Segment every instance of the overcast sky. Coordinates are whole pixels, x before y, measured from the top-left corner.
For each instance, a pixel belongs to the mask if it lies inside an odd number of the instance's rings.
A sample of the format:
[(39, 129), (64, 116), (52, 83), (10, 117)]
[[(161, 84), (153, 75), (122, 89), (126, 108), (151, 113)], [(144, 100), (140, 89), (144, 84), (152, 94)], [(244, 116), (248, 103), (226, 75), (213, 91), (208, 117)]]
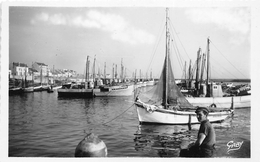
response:
[[(117, 65), (119, 70), (122, 58), (128, 75), (132, 75), (135, 70), (139, 73), (140, 68), (143, 74), (152, 70), (154, 77), (158, 77), (162, 69), (162, 64), (165, 53), (165, 7), (53, 7), (13, 6), (9, 8), (9, 63), (16, 62), (27, 63), (29, 67), (34, 62), (41, 62), (47, 64), (50, 68), (61, 69), (65, 68), (77, 71), (79, 73), (84, 73), (86, 57), (89, 56), (92, 63), (96, 54), (97, 64), (103, 72), (105, 61), (107, 67), (106, 72), (111, 74), (113, 63)], [(176, 43), (173, 50), (172, 57), (174, 73), (176, 78), (181, 78), (183, 75), (183, 68), (185, 60), (189, 65), (190, 59), (194, 65), (199, 47), (205, 52), (207, 39), (209, 37), (212, 43), (210, 44), (211, 64), (211, 74), (212, 78), (226, 78), (239, 79), (250, 78), (250, 62), (251, 52), (250, 47), (251, 41), (250, 36), (251, 30), (251, 8), (246, 6), (234, 7), (169, 7), (170, 26), (170, 30), (173, 34), (172, 41)], [(179, 55), (174, 52), (179, 50)]]

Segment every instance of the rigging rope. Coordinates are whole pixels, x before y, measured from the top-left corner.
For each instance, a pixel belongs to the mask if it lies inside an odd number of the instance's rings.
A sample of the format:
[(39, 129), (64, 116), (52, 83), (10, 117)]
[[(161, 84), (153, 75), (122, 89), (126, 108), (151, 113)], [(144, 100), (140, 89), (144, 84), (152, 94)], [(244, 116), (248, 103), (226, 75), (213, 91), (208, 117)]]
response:
[(178, 35), (173, 25), (171, 25), (172, 24), (170, 20), (170, 26), (171, 27), (172, 27), (174, 32), (175, 32), (176, 35), (185, 53), (189, 59), (190, 59), (190, 58), (183, 45), (179, 37), (178, 36)]
[[(181, 58), (179, 58), (178, 59), (178, 55), (179, 53), (179, 57), (180, 57), (179, 51), (177, 47), (178, 46), (173, 46), (173, 44), (171, 44), (173, 48), (175, 51), (178, 63), (179, 63), (180, 68), (183, 69), (182, 66), (183, 68), (183, 65), (181, 61)], [(174, 37), (172, 38), (174, 39)], [(172, 41), (173, 41), (173, 40), (172, 39)], [(174, 40), (174, 41), (175, 41), (176, 40)], [(175, 44), (176, 44), (176, 43), (175, 42)]]
[[(160, 42), (164, 31), (164, 26), (166, 25), (163, 25), (165, 23), (162, 23), (162, 27), (161, 26), (162, 30), (161, 35), (158, 41), (156, 46), (155, 46), (153, 51), (154, 51), (153, 55), (151, 59), (146, 72), (148, 72), (152, 62), (153, 62), (154, 57), (158, 47), (159, 43)], [(163, 19), (163, 21), (164, 21), (164, 20)], [(158, 34), (159, 36), (159, 33)], [(157, 38), (158, 38), (158, 37), (157, 36)]]
[(242, 72), (241, 72), (229, 61), (220, 51), (214, 44), (211, 40), (210, 41), (220, 54), (233, 66), (240, 74), (246, 78), (243, 74)]
[[(226, 69), (226, 73), (227, 72), (235, 78), (237, 79), (237, 77), (235, 76), (223, 66), (222, 67), (225, 71)], [(210, 58), (212, 59), (220, 65), (222, 64), (220, 63), (212, 57)], [(210, 66), (214, 66), (212, 65), (210, 64)], [(210, 69), (212, 69), (211, 67)]]

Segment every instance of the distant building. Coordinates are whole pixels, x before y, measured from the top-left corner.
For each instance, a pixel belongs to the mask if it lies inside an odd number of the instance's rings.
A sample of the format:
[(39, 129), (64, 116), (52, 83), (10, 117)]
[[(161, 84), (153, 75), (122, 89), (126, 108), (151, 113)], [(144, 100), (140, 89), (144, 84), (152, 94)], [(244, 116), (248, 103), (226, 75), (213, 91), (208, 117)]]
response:
[(36, 74), (37, 75), (41, 75), (40, 72), (41, 74), (42, 72), (42, 76), (47, 76), (49, 72), (49, 70), (48, 65), (44, 64), (45, 63), (34, 62), (32, 66), (32, 69), (34, 69), (38, 71)]
[(28, 64), (17, 62), (13, 62), (11, 66), (11, 71), (12, 75), (18, 76), (22, 76), (20, 77), (27, 75), (28, 75), (29, 69), (27, 65)]

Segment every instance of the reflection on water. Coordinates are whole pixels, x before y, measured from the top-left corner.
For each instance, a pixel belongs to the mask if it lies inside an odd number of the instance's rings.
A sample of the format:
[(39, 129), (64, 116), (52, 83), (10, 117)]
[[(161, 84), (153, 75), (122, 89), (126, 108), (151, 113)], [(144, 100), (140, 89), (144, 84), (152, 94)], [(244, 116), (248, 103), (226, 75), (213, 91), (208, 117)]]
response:
[[(135, 144), (135, 150), (142, 152), (156, 152), (158, 156), (163, 157), (179, 157), (180, 150), (183, 148), (187, 148), (189, 144), (195, 142), (197, 138), (197, 134), (200, 124), (191, 125), (191, 129), (185, 125), (139, 125), (137, 132), (136, 131), (134, 140)], [(214, 157), (250, 157), (250, 141), (247, 139), (241, 139), (242, 135), (240, 138), (235, 138), (235, 133), (233, 128), (236, 128), (233, 121), (234, 117), (228, 119), (221, 123), (212, 123), (216, 133), (217, 139), (216, 148)], [(231, 140), (235, 141), (237, 140), (244, 141), (243, 150), (241, 147), (239, 151), (237, 150), (232, 153), (228, 149), (227, 144)], [(242, 133), (236, 132), (240, 135)], [(243, 151), (242, 156), (240, 155)]]
[(135, 135), (135, 150), (138, 151), (152, 151), (157, 152), (158, 156), (161, 157), (177, 157), (179, 156), (180, 148), (180, 144), (181, 146), (183, 140), (185, 140), (189, 139), (191, 142), (196, 140), (191, 131), (188, 130), (188, 126), (174, 125), (139, 125), (138, 130)]
[[(69, 98), (60, 98), (57, 93), (38, 92), (20, 95), (9, 96), (9, 114), (8, 155), (11, 157), (74, 157), (74, 152), (78, 143), (85, 137), (86, 133), (95, 133), (105, 142), (108, 149), (108, 157), (178, 157), (180, 148), (196, 140), (199, 125), (192, 125), (190, 131), (187, 125), (139, 125), (136, 109), (133, 105), (134, 100), (132, 96), (119, 98), (118, 97), (96, 98), (85, 99)], [(235, 114), (233, 118), (226, 122), (213, 124), (217, 136), (216, 153), (216, 157), (250, 157), (250, 109), (235, 110)], [(227, 144), (229, 141), (238, 142), (244, 142), (239, 150), (228, 150)]]

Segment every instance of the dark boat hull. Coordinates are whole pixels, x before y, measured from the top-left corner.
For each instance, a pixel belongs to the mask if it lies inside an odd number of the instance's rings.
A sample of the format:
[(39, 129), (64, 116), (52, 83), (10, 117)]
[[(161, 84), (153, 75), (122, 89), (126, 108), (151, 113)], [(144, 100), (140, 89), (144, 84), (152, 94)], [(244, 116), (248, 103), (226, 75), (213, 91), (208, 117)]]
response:
[(93, 90), (91, 89), (58, 89), (58, 96), (61, 97), (69, 97), (84, 98), (89, 98), (94, 97)]

